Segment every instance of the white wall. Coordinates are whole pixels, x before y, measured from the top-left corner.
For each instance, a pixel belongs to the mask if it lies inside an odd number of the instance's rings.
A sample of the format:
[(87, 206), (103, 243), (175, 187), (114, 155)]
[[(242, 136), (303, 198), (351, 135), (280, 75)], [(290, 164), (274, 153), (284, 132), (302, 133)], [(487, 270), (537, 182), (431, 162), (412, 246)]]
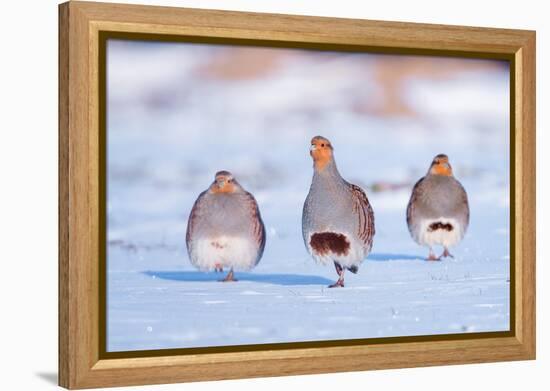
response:
[[(2, 296), (2, 318), (0, 325), (2, 372), (0, 383), (3, 389), (54, 389), (57, 362), (57, 1), (29, 0), (1, 3), (2, 58), (0, 62), (0, 94), (2, 98), (0, 160), (2, 187), (0, 194), (1, 253), (0, 286)], [(542, 218), (548, 218), (549, 176), (542, 171), (549, 166), (549, 154), (543, 152), (549, 147), (548, 124), (548, 47), (549, 28), (544, 3), (530, 0), (515, 2), (468, 0), (449, 2), (423, 0), (368, 2), (348, 0), (329, 1), (307, 0), (204, 0), (158, 1), (133, 1), (138, 3), (281, 13), (513, 28), (536, 29), (538, 34), (537, 85), (538, 116), (537, 158), (538, 172), (538, 290), (538, 360), (534, 362), (520, 362), (293, 377), (150, 387), (159, 390), (213, 390), (223, 386), (226, 390), (287, 389), (301, 388), (320, 389), (347, 388), (436, 390), (499, 389), (541, 389), (548, 376), (543, 369), (550, 367), (548, 332), (549, 307), (545, 301), (550, 293), (545, 283), (550, 278), (545, 255), (549, 250), (548, 242), (542, 243), (549, 233)]]

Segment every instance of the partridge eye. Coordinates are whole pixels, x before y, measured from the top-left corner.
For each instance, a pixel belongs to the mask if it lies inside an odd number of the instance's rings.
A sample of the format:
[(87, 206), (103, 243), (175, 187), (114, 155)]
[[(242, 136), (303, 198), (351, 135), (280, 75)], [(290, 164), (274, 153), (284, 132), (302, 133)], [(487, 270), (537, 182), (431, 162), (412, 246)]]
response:
[(326, 145), (323, 143), (322, 142), (321, 147), (324, 147)]

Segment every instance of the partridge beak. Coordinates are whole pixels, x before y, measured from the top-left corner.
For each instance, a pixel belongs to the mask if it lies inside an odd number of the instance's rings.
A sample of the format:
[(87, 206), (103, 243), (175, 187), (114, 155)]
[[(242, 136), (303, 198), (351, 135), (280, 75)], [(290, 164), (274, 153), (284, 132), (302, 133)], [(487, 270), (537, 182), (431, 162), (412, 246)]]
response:
[(310, 147), (310, 151), (312, 151), (316, 150), (316, 145), (314, 144), (313, 143)]
[(218, 187), (223, 188), (225, 185), (225, 180), (220, 180), (216, 183), (218, 183)]

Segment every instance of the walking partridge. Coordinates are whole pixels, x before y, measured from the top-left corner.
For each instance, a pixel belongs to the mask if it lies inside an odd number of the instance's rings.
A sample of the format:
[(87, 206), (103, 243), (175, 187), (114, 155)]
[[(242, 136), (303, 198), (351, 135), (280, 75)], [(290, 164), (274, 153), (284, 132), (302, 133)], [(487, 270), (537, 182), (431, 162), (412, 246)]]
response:
[(227, 275), (222, 281), (235, 281), (233, 269), (244, 270), (249, 270), (258, 264), (263, 253), (266, 238), (265, 229), (256, 200), (250, 193), (244, 190), (231, 173), (224, 171), (216, 172), (214, 181), (207, 190), (201, 193), (195, 202), (188, 220), (186, 239), (187, 248), (191, 263), (200, 270), (208, 270), (223, 271), (223, 267), (230, 269)]
[(316, 136), (311, 141), (310, 153), (314, 163), (314, 172), (311, 186), (303, 207), (302, 225), (303, 237), (306, 248), (316, 261), (323, 264), (333, 261), (338, 275), (338, 281), (329, 287), (344, 287), (344, 275), (346, 269), (354, 273), (358, 273), (358, 267), (371, 251), (375, 232), (373, 211), (365, 193), (360, 187), (349, 183), (342, 178), (336, 166), (333, 154), (333, 148), (329, 140), (320, 136)]
[[(456, 245), (465, 235), (469, 222), (469, 208), (467, 194), (459, 181), (454, 178), (452, 168), (446, 155), (440, 153), (433, 160), (427, 174), (415, 184), (407, 209), (407, 222), (409, 231), (413, 239), (420, 245), (429, 247), (429, 253), (428, 260), (439, 260), (443, 257), (454, 257), (449, 251), (449, 247)], [(435, 245), (443, 246), (444, 250), (441, 256), (435, 257), (432, 247)]]

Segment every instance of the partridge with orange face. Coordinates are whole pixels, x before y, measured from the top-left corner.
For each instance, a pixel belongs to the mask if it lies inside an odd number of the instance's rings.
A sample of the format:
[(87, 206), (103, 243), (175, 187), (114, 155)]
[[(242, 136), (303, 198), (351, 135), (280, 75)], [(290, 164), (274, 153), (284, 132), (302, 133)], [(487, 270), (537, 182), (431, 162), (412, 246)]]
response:
[(339, 277), (337, 282), (329, 287), (344, 287), (344, 277), (345, 269), (357, 274), (359, 266), (371, 251), (375, 232), (374, 223), (374, 214), (365, 192), (359, 187), (349, 183), (342, 178), (336, 166), (333, 153), (333, 147), (329, 140), (318, 135), (311, 140), (310, 154), (314, 162), (314, 172), (311, 186), (303, 207), (302, 226), (303, 238), (307, 249), (315, 260), (323, 264), (333, 262)]
[[(412, 238), (420, 245), (429, 247), (429, 253), (428, 260), (439, 260), (443, 257), (453, 257), (448, 248), (455, 245), (463, 239), (469, 224), (469, 208), (467, 194), (460, 182), (454, 178), (452, 168), (446, 155), (440, 153), (433, 160), (427, 174), (416, 183), (413, 189), (407, 209), (407, 224)], [(443, 246), (444, 250), (441, 256), (436, 257), (432, 250), (434, 245)]]
[(229, 272), (223, 281), (236, 281), (234, 277), (234, 269), (249, 270), (258, 264), (263, 253), (266, 238), (265, 229), (256, 200), (250, 193), (243, 189), (230, 172), (224, 171), (216, 173), (214, 181), (207, 190), (200, 194), (194, 204), (189, 217), (186, 238), (187, 249), (192, 264), (200, 270), (210, 270), (223, 271), (223, 268), (230, 268)]

